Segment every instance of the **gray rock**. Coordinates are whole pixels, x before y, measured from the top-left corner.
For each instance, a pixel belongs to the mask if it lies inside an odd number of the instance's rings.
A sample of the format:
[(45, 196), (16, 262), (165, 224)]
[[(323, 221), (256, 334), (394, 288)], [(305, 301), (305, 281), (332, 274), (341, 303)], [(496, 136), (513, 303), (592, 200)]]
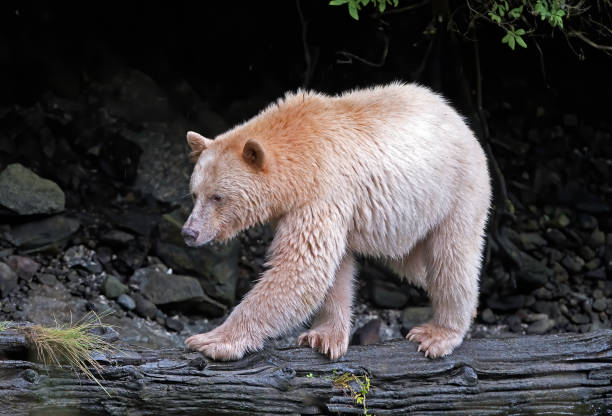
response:
[(541, 237), (539, 233), (532, 232), (530, 233), (519, 233), (519, 237), (522, 247), (526, 250), (533, 250), (539, 247), (547, 245), (547, 241)]
[(153, 267), (138, 269), (130, 279), (130, 283), (139, 285), (141, 294), (157, 306), (172, 307), (190, 309), (194, 308), (203, 313), (213, 316), (220, 316), (228, 309), (223, 305), (216, 301), (205, 294), (198, 280), (190, 276), (174, 275), (161, 272)]
[(163, 216), (159, 225), (160, 239), (156, 246), (157, 255), (170, 267), (179, 272), (197, 276), (206, 294), (227, 305), (233, 305), (236, 300), (236, 291), (239, 274), (238, 266), (240, 251), (240, 242), (236, 239), (232, 240), (225, 244), (212, 243), (200, 248), (190, 248), (185, 245), (180, 233), (183, 224), (187, 217), (187, 211), (179, 209)]
[(605, 299), (603, 298), (599, 298), (593, 302), (592, 308), (596, 311), (600, 312), (604, 311), (607, 307), (607, 303)]
[(564, 247), (567, 243), (567, 237), (560, 230), (553, 228), (548, 228), (545, 232), (546, 237), (554, 246), (559, 247)]
[(13, 270), (10, 266), (5, 263), (0, 262), (0, 298), (7, 296), (11, 292), (17, 288), (18, 275)]
[(166, 327), (174, 331), (179, 332), (183, 330), (184, 326), (182, 322), (178, 319), (174, 318), (167, 317), (169, 318), (166, 318), (165, 323)]
[(110, 246), (115, 247), (123, 247), (127, 246), (130, 242), (134, 240), (135, 237), (131, 234), (120, 230), (111, 230), (104, 234), (100, 237), (102, 242)]
[(31, 280), (34, 275), (38, 270), (40, 266), (37, 262), (26, 256), (12, 255), (7, 258), (6, 262), (17, 274), (21, 278), (25, 280)]
[(58, 283), (58, 282), (57, 278), (53, 275), (48, 273), (42, 273), (44, 274), (40, 274), (37, 278), (39, 282), (45, 285), (52, 286)]
[(562, 213), (556, 218), (556, 225), (562, 228), (563, 228), (567, 227), (570, 223), (571, 222), (568, 216)]
[(424, 307), (409, 307), (405, 308), (402, 312), (402, 326), (407, 329), (410, 329), (418, 325), (422, 324), (426, 322), (432, 318), (433, 314), (432, 308), (429, 305)]
[(541, 319), (529, 325), (525, 331), (529, 334), (544, 334), (551, 330), (555, 325), (555, 321), (551, 319)]
[(20, 164), (16, 163), (7, 166), (4, 171), (0, 174), (0, 205), (1, 205), (20, 215), (49, 214), (58, 213), (63, 211), (65, 206), (65, 195), (58, 185), (51, 181), (40, 177), (30, 170)]
[(482, 312), (481, 317), (484, 322), (489, 324), (493, 324), (497, 322), (497, 318), (495, 316), (493, 312), (490, 308), (485, 308)]
[(593, 230), (589, 237), (587, 242), (591, 247), (596, 248), (603, 246), (606, 242), (606, 240), (605, 233), (600, 230), (596, 229), (594, 230)]
[(104, 295), (108, 298), (115, 299), (119, 297), (127, 291), (127, 286), (121, 283), (121, 282), (117, 277), (112, 275), (108, 275), (104, 281), (103, 286)]
[(373, 319), (368, 322), (356, 330), (353, 335), (350, 342), (351, 345), (371, 345), (379, 343), (381, 340), (379, 332), (380, 331), (381, 323), (380, 319)]
[(535, 288), (543, 286), (547, 283), (550, 276), (552, 276), (552, 271), (544, 263), (537, 260), (531, 256), (518, 249), (516, 245), (512, 243), (511, 238), (513, 231), (506, 227), (501, 230), (499, 237), (499, 242), (515, 263), (519, 269), (517, 276), (521, 283), (528, 287)]
[(117, 299), (117, 303), (127, 310), (133, 310), (136, 308), (136, 304), (133, 298), (128, 295), (124, 293), (120, 295)]
[(69, 237), (77, 231), (80, 225), (78, 220), (59, 215), (41, 220), (13, 226), (7, 234), (7, 238), (9, 242), (23, 250), (30, 252), (54, 248), (63, 247)]
[(562, 265), (568, 270), (576, 273), (581, 271), (585, 263), (583, 259), (579, 257), (574, 255), (568, 254), (562, 261)]
[(136, 293), (133, 297), (136, 303), (136, 312), (140, 315), (146, 318), (154, 319), (156, 315), (157, 311), (157, 307), (152, 302), (145, 298), (141, 295)]
[(585, 314), (580, 314), (576, 313), (570, 315), (570, 320), (577, 325), (586, 324), (590, 323), (591, 321), (589, 316)]
[(102, 267), (95, 258), (95, 252), (82, 245), (78, 245), (69, 248), (64, 254), (63, 259), (70, 268), (78, 267), (86, 270), (92, 273), (99, 273), (102, 271)]

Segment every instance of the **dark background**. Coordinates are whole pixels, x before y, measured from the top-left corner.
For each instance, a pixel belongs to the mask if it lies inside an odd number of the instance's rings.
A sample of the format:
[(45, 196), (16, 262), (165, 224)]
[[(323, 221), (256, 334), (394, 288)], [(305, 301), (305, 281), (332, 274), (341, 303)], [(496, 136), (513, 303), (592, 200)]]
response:
[[(180, 272), (195, 274), (194, 270), (174, 265), (160, 243), (166, 243), (163, 215), (186, 208), (188, 162), (183, 133), (190, 128), (212, 136), (249, 117), (288, 90), (306, 87), (330, 93), (396, 80), (422, 83), (446, 95), (468, 120), (488, 150), (496, 196), (489, 228), (489, 242), (483, 271), (481, 307), (477, 322), (517, 332), (583, 331), (610, 326), (612, 286), (607, 278), (612, 268), (612, 214), (610, 108), (612, 66), (610, 56), (558, 31), (528, 41), (528, 48), (513, 51), (501, 42), (502, 30), (483, 21), (466, 37), (432, 20), (432, 5), (380, 17), (372, 9), (361, 10), (359, 22), (352, 19), (345, 7), (330, 7), (326, 1), (301, 1), (303, 23), (295, 1), (251, 2), (103, 2), (7, 2), (0, 3), (0, 171), (15, 161), (58, 183), (66, 194), (66, 212), (80, 217), (81, 229), (64, 247), (84, 244), (95, 252), (92, 259), (127, 285), (136, 269), (153, 264), (147, 256), (156, 255)], [(368, 307), (401, 310), (408, 305), (427, 304), (424, 295), (402, 285), (407, 297), (396, 298), (399, 283), (377, 266), (362, 259), (360, 302)], [(96, 296), (103, 292), (104, 277), (85, 269), (74, 281), (57, 252), (31, 254), (1, 238), (2, 257), (13, 253), (30, 255), (74, 295), (87, 300), (86, 308), (97, 309)], [(269, 233), (256, 230), (241, 237), (240, 277), (235, 293), (238, 300), (261, 271)], [(169, 178), (178, 178), (176, 195), (166, 198), (138, 185), (137, 170), (158, 160), (181, 168), (171, 176), (163, 164), (157, 171), (156, 183), (174, 186)], [(35, 283), (20, 280), (20, 290), (5, 299), (0, 310), (6, 319), (35, 319), (19, 304), (39, 288)], [(149, 312), (110, 303), (119, 311), (146, 316), (186, 336), (171, 306)], [(4, 215), (3, 232), (38, 218)], [(347, 64), (343, 50), (378, 63), (388, 39), (388, 54), (378, 67), (354, 59)], [(135, 236), (128, 244), (100, 236), (116, 228)], [(404, 331), (411, 319), (381, 314), (382, 323), (393, 328), (398, 318)], [(478, 40), (482, 85), (480, 90), (476, 79), (475, 36)], [(305, 40), (312, 64), (308, 73), (304, 49), (303, 24), (307, 27)], [(466, 14), (454, 15), (460, 32), (467, 27)], [(147, 141), (149, 131), (159, 133), (160, 141)], [(138, 288), (131, 285), (128, 293), (138, 301)], [(479, 92), (484, 100), (480, 119), (477, 105)], [(178, 308), (182, 313), (193, 314), (193, 308)], [(231, 307), (234, 292), (224, 302)], [(503, 182), (510, 205), (504, 200)]]

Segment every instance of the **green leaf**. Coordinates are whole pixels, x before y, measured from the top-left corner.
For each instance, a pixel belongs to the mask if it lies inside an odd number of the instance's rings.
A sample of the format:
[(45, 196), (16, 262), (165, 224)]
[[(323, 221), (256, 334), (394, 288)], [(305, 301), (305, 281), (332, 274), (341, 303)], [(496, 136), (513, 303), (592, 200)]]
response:
[(502, 43), (507, 43), (509, 47), (513, 50), (515, 49), (515, 38), (512, 32), (508, 31), (506, 35), (502, 38)]
[(386, 7), (386, 3), (385, 1), (381, 1), (380, 3), (379, 1), (378, 8), (380, 13), (382, 13), (384, 12)]
[(525, 42), (524, 41), (521, 36), (515, 36), (516, 42), (519, 45), (524, 48), (527, 48), (527, 46)]
[(520, 36), (525, 34), (526, 33), (524, 29), (520, 28), (513, 32), (515, 36), (516, 34), (517, 36), (521, 37)]
[(356, 3), (352, 1), (349, 4), (349, 13), (355, 20), (359, 20), (358, 12)]
[(515, 19), (519, 18), (521, 16), (523, 8), (523, 6), (521, 6), (511, 9), (508, 14)]
[(500, 22), (501, 24), (501, 17), (490, 12), (489, 11), (489, 16), (492, 21), (499, 24)]
[(331, 0), (329, 4), (329, 5), (336, 6), (345, 4), (349, 2), (349, 0)]

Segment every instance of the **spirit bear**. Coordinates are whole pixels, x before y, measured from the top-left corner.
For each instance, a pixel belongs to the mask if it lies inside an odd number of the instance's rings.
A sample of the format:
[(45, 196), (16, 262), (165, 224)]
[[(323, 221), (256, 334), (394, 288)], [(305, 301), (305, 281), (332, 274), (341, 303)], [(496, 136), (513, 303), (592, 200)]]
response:
[(186, 345), (216, 360), (240, 359), (247, 352), (261, 349), (266, 338), (274, 337), (313, 317), (311, 329), (297, 339), (335, 360), (347, 352), (351, 325), (351, 308), (354, 295), (355, 253), (383, 259), (395, 273), (426, 290), (433, 304), (433, 320), (411, 329), (406, 338), (419, 344), (417, 349), (432, 358), (445, 356), (461, 343), (477, 311), (478, 279), (491, 192), (486, 157), (475, 136), (457, 112), (438, 95), (419, 85), (395, 83), (385, 86), (356, 90), (336, 96), (300, 91), (288, 94), (253, 118), (216, 137), (214, 141), (190, 131), (186, 136), (196, 163), (190, 185), (194, 200), (193, 210), (181, 231), (188, 246), (200, 246), (212, 240), (227, 240), (248, 227), (273, 220), (277, 227), (268, 254), (268, 269), (221, 326), (209, 332), (188, 337)]

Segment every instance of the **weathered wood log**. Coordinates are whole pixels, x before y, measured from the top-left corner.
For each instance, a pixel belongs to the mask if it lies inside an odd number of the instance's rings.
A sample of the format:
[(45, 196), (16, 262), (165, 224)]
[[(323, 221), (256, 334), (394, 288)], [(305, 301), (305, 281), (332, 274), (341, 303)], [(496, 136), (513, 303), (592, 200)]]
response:
[(565, 334), (497, 339), (468, 340), (450, 356), (442, 359), (430, 360), (417, 353), (415, 344), (400, 340), (372, 346), (351, 347), (345, 357), (333, 362), (307, 348), (267, 349), (236, 362), (212, 362), (197, 353), (175, 350), (124, 349), (124, 354), (98, 358), (103, 367), (101, 382), (109, 392), (110, 397), (94, 382), (65, 368), (45, 368), (42, 364), (30, 361), (25, 338), (11, 330), (0, 333), (0, 415), (237, 415), (276, 414), (363, 414), (363, 410), (346, 391), (334, 386), (332, 378), (341, 373), (368, 374), (373, 385), (366, 402), (369, 414), (392, 415), (596, 414), (608, 414), (612, 406), (612, 331), (605, 330), (584, 334)]

